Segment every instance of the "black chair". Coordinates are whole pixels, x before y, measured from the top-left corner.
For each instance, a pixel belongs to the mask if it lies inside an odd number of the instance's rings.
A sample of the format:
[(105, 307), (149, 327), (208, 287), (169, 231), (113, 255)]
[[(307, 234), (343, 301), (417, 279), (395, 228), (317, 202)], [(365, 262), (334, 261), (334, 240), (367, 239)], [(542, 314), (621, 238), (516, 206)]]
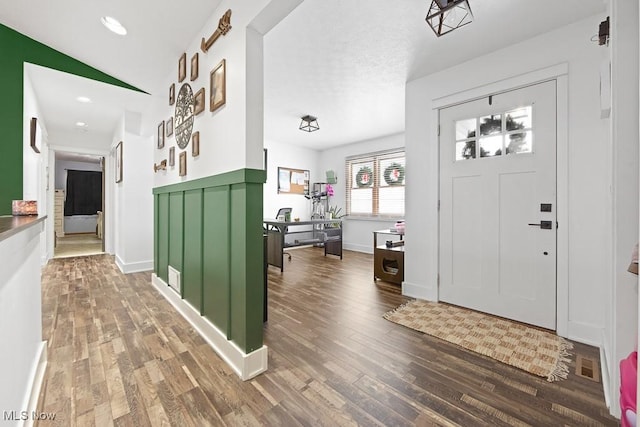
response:
[[(289, 218), (292, 211), (292, 208), (280, 208), (277, 213), (276, 215), (276, 219), (280, 217), (281, 215), (285, 217), (286, 220), (287, 214), (289, 214)], [(283, 249), (283, 254), (285, 254), (288, 256), (288, 260), (291, 261), (291, 254), (288, 252), (284, 251), (284, 247)], [(283, 231), (285, 234), (288, 230), (288, 227), (284, 227)]]

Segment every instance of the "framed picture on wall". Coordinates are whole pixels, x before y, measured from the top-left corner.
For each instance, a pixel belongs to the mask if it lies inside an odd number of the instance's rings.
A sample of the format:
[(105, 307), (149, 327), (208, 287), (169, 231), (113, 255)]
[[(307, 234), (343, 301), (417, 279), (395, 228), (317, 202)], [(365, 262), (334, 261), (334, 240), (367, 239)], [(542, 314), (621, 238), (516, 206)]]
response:
[(179, 60), (178, 67), (178, 81), (181, 82), (186, 78), (186, 61), (187, 61), (186, 57), (186, 53), (183, 53), (180, 58)]
[(169, 94), (169, 105), (174, 105), (175, 101), (175, 83), (172, 83), (170, 87)]
[(200, 140), (199, 136), (199, 131), (197, 131), (193, 133), (192, 138), (192, 156), (195, 157), (199, 156), (199, 144)]
[(157, 134), (157, 148), (160, 149), (164, 147), (164, 138), (165, 132), (164, 125), (164, 121), (163, 121), (158, 125)]
[(30, 123), (30, 145), (34, 152), (39, 153), (41, 152), (37, 146), (37, 141), (36, 137), (37, 133), (37, 119), (36, 117), (32, 117)]
[(121, 141), (116, 145), (115, 156), (115, 182), (118, 183), (123, 180), (123, 142)]
[(225, 104), (226, 100), (226, 60), (224, 59), (210, 72), (210, 111), (213, 112)]
[(169, 166), (173, 167), (175, 164), (175, 147), (171, 147), (169, 151)]
[(179, 158), (179, 176), (185, 176), (187, 173), (187, 158), (186, 151), (184, 151), (180, 153)]
[(198, 52), (196, 52), (192, 58), (191, 61), (191, 65), (190, 80), (193, 81), (197, 79), (199, 74), (199, 59)]
[(166, 125), (166, 135), (167, 137), (172, 135), (173, 133), (173, 117), (171, 117), (167, 120)]
[(202, 88), (195, 93), (194, 100), (194, 115), (196, 115), (204, 111), (206, 102), (205, 97), (205, 90), (206, 89)]

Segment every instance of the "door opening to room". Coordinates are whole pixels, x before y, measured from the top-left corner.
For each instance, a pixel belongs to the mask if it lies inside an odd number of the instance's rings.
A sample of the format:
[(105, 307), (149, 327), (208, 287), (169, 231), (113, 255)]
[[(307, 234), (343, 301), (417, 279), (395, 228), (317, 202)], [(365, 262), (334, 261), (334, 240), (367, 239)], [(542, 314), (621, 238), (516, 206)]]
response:
[(556, 326), (556, 243), (557, 239), (556, 152), (556, 81), (549, 81), (440, 110), (440, 275), (439, 296), (443, 301), (554, 330)]
[(54, 254), (56, 258), (99, 254), (104, 252), (104, 158), (99, 156), (56, 152), (55, 157), (54, 235), (55, 241)]

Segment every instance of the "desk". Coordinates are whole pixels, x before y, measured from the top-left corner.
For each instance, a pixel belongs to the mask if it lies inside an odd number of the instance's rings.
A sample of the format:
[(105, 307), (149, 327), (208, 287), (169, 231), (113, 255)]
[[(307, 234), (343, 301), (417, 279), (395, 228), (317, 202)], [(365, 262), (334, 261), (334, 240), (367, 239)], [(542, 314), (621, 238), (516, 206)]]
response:
[[(315, 244), (322, 244), (324, 247), (325, 257), (327, 254), (339, 256), (342, 260), (342, 219), (318, 219), (306, 221), (291, 221), (287, 222), (270, 219), (264, 219), (263, 223), (267, 234), (267, 260), (268, 264), (278, 267), (283, 271), (283, 252), (284, 248)], [(285, 236), (300, 235), (301, 239), (295, 239), (293, 242), (285, 243)], [(305, 234), (305, 238), (301, 237)]]
[(385, 243), (378, 245), (378, 234), (389, 235), (393, 236), (391, 240), (398, 240), (402, 241), (404, 234), (387, 229), (373, 232), (374, 244), (374, 280), (379, 279), (398, 284), (401, 284), (404, 279), (404, 245), (391, 247), (387, 247)]

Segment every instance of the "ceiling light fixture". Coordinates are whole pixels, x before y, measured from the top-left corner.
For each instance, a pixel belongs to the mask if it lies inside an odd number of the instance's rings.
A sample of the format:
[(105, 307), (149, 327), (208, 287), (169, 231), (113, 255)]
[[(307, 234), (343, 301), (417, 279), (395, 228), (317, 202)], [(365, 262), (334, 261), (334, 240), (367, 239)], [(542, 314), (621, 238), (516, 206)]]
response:
[(126, 28), (116, 19), (109, 16), (105, 16), (101, 18), (102, 24), (110, 30), (116, 34), (123, 36), (127, 34)]
[(76, 122), (76, 126), (82, 128), (86, 127), (88, 125), (84, 122), (78, 121), (80, 122)]
[(465, 25), (473, 21), (473, 17), (468, 0), (432, 0), (430, 8), (426, 20), (437, 36), (439, 37)]
[(301, 118), (301, 120), (302, 120), (300, 124), (299, 129), (307, 132), (311, 132), (319, 130), (319, 126), (316, 117), (310, 115), (306, 115)]
[(75, 99), (79, 102), (84, 103), (91, 103), (91, 99), (85, 96), (79, 96)]

